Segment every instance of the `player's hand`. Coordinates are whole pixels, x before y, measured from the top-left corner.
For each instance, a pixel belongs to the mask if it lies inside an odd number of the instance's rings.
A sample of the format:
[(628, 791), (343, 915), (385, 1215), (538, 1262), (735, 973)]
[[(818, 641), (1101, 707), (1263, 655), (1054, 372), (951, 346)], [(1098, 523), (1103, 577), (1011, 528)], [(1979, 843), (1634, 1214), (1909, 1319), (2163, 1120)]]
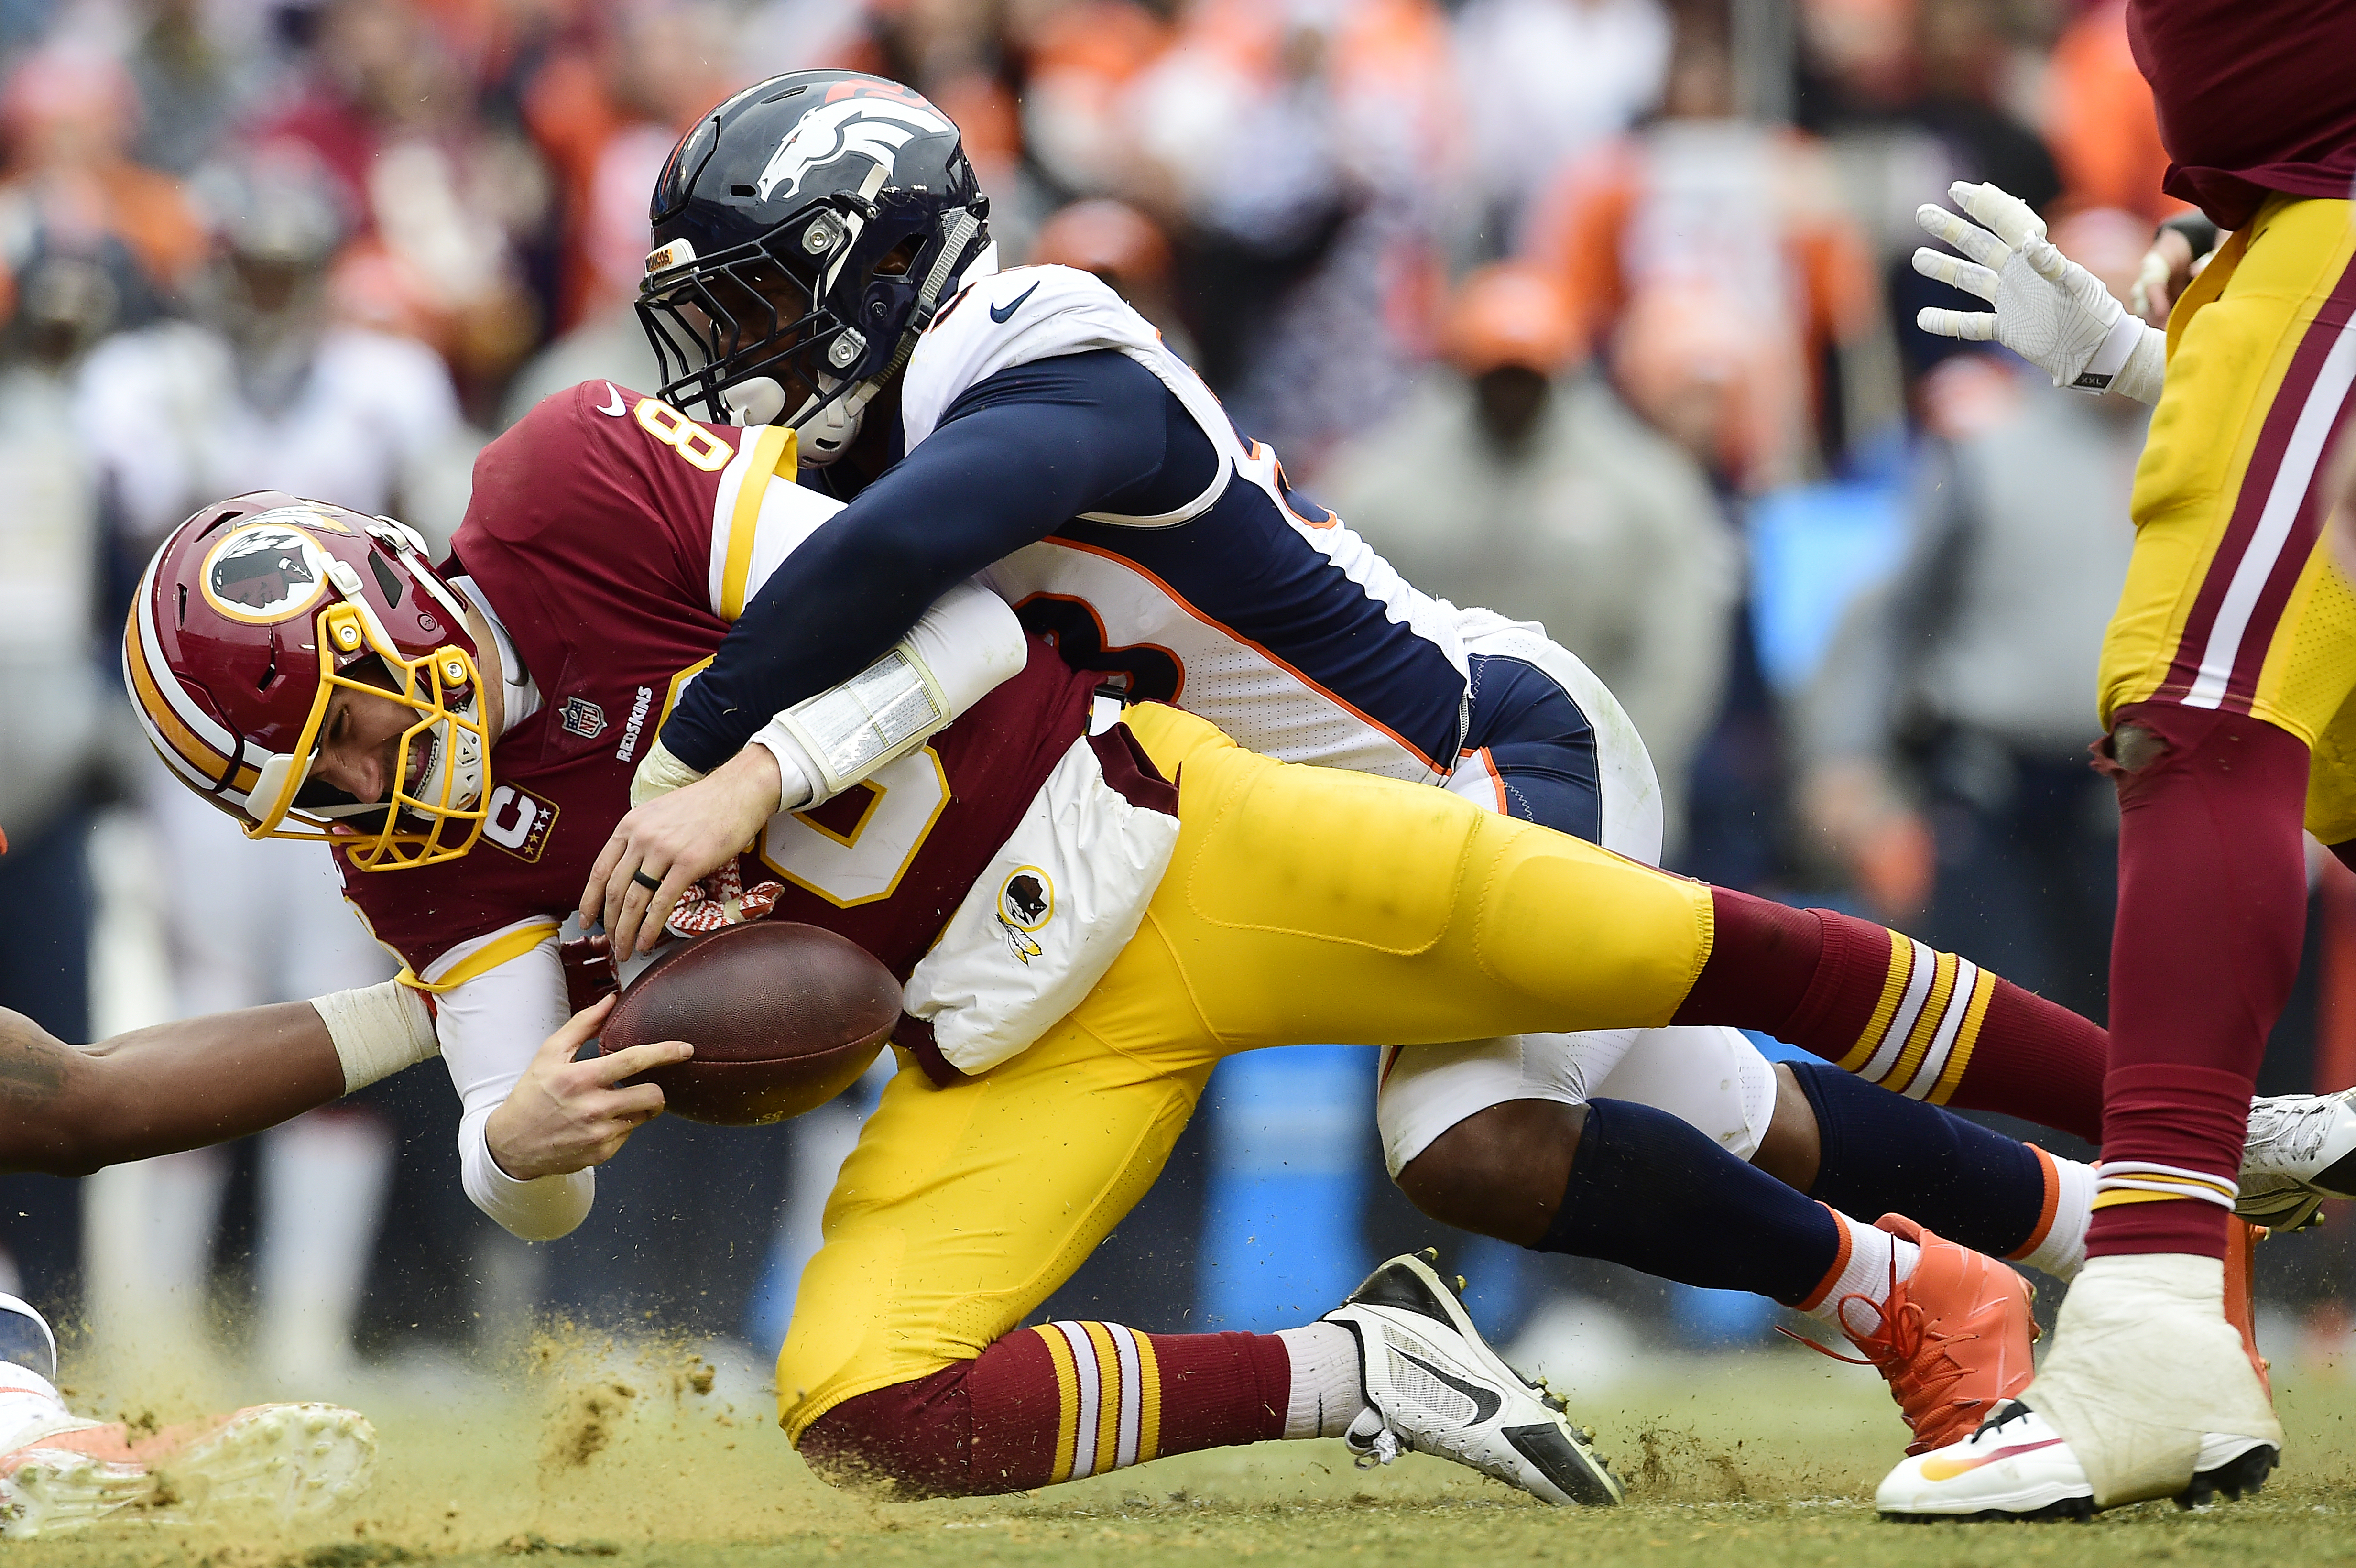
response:
[(2024, 202), (1996, 187), (1956, 182), (1949, 193), (1975, 223), (1929, 203), (1918, 208), (1917, 220), (1929, 233), (1962, 252), (1960, 257), (1927, 248), (1917, 249), (1912, 261), (1916, 272), (1976, 295), (1996, 306), (1992, 312), (1964, 312), (1926, 306), (1917, 314), (1917, 326), (1928, 333), (1975, 342), (1997, 341), (2048, 372), (2055, 386), (2104, 389), (2126, 364), (2143, 327), (2091, 272), (2062, 254), (2047, 239), (2045, 223)]
[(2190, 238), (2178, 228), (2162, 227), (2142, 260), (2129, 304), (2136, 315), (2149, 325), (2164, 329), (2174, 301), (2190, 283), (2196, 261)]
[[(780, 806), (781, 777), (775, 759), (764, 746), (749, 745), (711, 775), (634, 808), (619, 822), (594, 866), (582, 895), (579, 912), (584, 927), (602, 920), (617, 963), (634, 951), (650, 951), (660, 937), (665, 919), (686, 889), (736, 857)], [(660, 885), (651, 890), (637, 878), (640, 871)]]
[(523, 1076), (486, 1123), (486, 1137), (490, 1155), (502, 1171), (519, 1181), (573, 1172), (610, 1160), (636, 1128), (662, 1113), (665, 1099), (659, 1087), (650, 1083), (616, 1088), (619, 1082), (654, 1068), (686, 1061), (693, 1048), (684, 1041), (652, 1042), (575, 1062), (573, 1054), (598, 1032), (616, 998), (607, 997), (577, 1013), (542, 1044)]

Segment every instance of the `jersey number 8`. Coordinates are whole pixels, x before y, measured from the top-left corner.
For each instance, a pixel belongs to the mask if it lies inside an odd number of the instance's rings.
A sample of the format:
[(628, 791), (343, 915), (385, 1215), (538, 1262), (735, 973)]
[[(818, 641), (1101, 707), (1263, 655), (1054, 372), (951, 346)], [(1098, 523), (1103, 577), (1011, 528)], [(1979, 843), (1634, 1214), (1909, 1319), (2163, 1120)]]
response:
[(708, 474), (724, 468), (734, 454), (732, 449), (723, 442), (675, 408), (652, 398), (643, 398), (634, 410), (637, 422), (656, 440), (670, 447), (692, 465)]

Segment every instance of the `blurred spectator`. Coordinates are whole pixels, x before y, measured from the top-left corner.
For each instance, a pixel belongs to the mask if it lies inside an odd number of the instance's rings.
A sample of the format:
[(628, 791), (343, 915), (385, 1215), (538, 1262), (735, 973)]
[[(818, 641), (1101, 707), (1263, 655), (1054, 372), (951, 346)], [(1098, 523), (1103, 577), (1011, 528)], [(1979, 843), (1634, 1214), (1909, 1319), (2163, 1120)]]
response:
[(1203, 0), (1185, 16), (1178, 42), (1138, 82), (1141, 145), (1193, 227), (1204, 258), (1191, 305), (1204, 356), (1203, 369), (1247, 433), (1275, 444), (1298, 473), (1310, 471), (1332, 443), (1383, 416), (1403, 393), (1428, 346), (1440, 281), (1438, 239), (1451, 214), (1462, 123), (1451, 83), (1430, 68), (1449, 48), (1443, 19), (1430, 0)]
[(205, 0), (146, 0), (137, 7), (144, 22), (124, 59), (141, 110), (136, 156), (152, 167), (183, 177), (211, 156), (228, 128), (261, 88), (263, 70), (250, 52), (230, 47), (209, 23)]
[(1820, 145), (1801, 134), (1734, 118), (1733, 63), (1723, 47), (1699, 32), (1681, 37), (1660, 119), (1631, 136), (1616, 140), (1561, 174), (1534, 220), (1529, 249), (1534, 261), (1554, 272), (1580, 310), (1579, 325), (1591, 342), (1613, 351), (1637, 300), (1676, 298), (1671, 290), (1718, 298), (1717, 316), (1740, 336), (1741, 355), (1758, 368), (1749, 440), (1737, 477), (1749, 489), (1791, 481), (1814, 468), (1824, 371), (1835, 349), (1861, 341), (1877, 321), (1870, 260), (1856, 224), (1845, 212)]
[(1470, 0), (1455, 21), (1456, 60), (1470, 136), (1472, 165), (1480, 174), (1490, 251), (1507, 250), (1518, 243), (1522, 210), (1564, 164), (1622, 132), (1657, 103), (1665, 80), (1671, 40), (1669, 18), (1659, 0)]
[(2155, 222), (2188, 208), (2162, 193), (2159, 186), (2169, 161), (2160, 139), (2151, 89), (2136, 65), (2127, 37), (2126, 0), (2099, 0), (2065, 29), (2054, 47), (2046, 80), (2044, 129), (2062, 177), (2065, 195), (2075, 207), (2120, 208)]
[[(94, 901), (87, 859), (97, 771), (106, 752), (102, 726), (111, 706), (98, 641), (102, 635), (101, 544), (94, 481), (68, 414), (67, 379), (79, 356), (115, 318), (134, 265), (119, 245), (98, 258), (59, 249), (37, 235), (14, 269), (14, 304), (0, 349), (0, 805), (9, 850), (0, 857), (0, 911), (6, 911), (8, 941), (0, 944), (0, 1007), (21, 1012), (67, 1041), (90, 1040), (91, 913)], [(0, 1175), (0, 1288), (50, 1302), (66, 1300), (80, 1263), (80, 1197), (76, 1186), (49, 1177)]]
[(671, 146), (698, 116), (745, 83), (728, 69), (726, 16), (712, 4), (666, 5), (643, 4), (606, 13), (593, 46), (562, 50), (536, 75), (524, 101), (526, 123), (555, 176), (567, 217), (563, 272), (553, 323), (560, 331), (610, 314), (616, 304), (634, 299), (649, 245), (648, 196)]
[[(1959, 944), (2065, 1005), (2103, 1017), (2115, 844), (2114, 790), (2087, 766), (2086, 742), (2094, 736), (2094, 678), (2103, 628), (2116, 601), (2133, 542), (2126, 504), (2149, 411), (2125, 399), (2059, 391), (2015, 362), (1976, 354), (1943, 362), (1922, 397), (1933, 424), (1914, 487), (1911, 551), (1894, 583), (1853, 609), (1807, 706), (1804, 811), (1875, 911), (1934, 942)], [(2054, 240), (2125, 297), (2149, 232), (2141, 218), (2097, 209), (2059, 225)]]
[(471, 409), (495, 408), (498, 389), (540, 339), (542, 313), (520, 284), (514, 253), (516, 235), (538, 226), (549, 202), (541, 168), (512, 134), (471, 114), (464, 80), (421, 10), (408, 0), (329, 0), (321, 8), (315, 58), (288, 102), (245, 129), (242, 143), (258, 150), (290, 142), (307, 147), (338, 185), (360, 244), (380, 252), (401, 272)]
[(0, 183), (0, 228), (45, 230), (60, 248), (93, 252), (105, 236), (123, 243), (155, 289), (168, 295), (184, 287), (206, 254), (203, 229), (175, 179), (133, 161), (130, 152), (140, 114), (132, 80), (119, 62), (82, 48), (57, 47), (27, 56), (10, 69), (0, 91), (0, 139), (6, 148), (6, 172)]
[(410, 468), (437, 460), (459, 421), (448, 372), (429, 349), (410, 339), (336, 323), (328, 314), (328, 269), (348, 224), (339, 189), (300, 149), (282, 146), (198, 176), (214, 215), (215, 251), (194, 291), (201, 320), (168, 323), (116, 337), (97, 349), (81, 373), (79, 393), (82, 427), (103, 471), (120, 522), (142, 555), (197, 505), (263, 486), (326, 499), (368, 513), (398, 513)]
[(1073, 204), (1058, 211), (1037, 233), (1028, 259), (1032, 263), (1065, 265), (1097, 275), (1155, 326), (1173, 351), (1191, 362), (1194, 353), (1190, 336), (1180, 320), (1173, 287), (1173, 258), (1169, 244), (1160, 227), (1135, 208), (1116, 200), (1098, 198)]
[(1445, 328), (1449, 368), (1430, 372), (1398, 415), (1336, 453), (1324, 485), (1342, 516), (1419, 589), (1545, 624), (1547, 634), (1587, 662), (1621, 699), (1644, 738), (1663, 787), (1668, 840), (1681, 839), (1682, 780), (1719, 697), (1735, 575), (1730, 540), (1700, 465), (1630, 413), (1598, 376), (1579, 373), (1581, 347), (1569, 304), (1547, 274), (1504, 263), (1475, 273), (1460, 293)]
[(1169, 44), (1169, 28), (1157, 16), (1129, 0), (1080, 0), (1067, 5), (1051, 0), (1032, 9), (1043, 13), (1023, 33), (1028, 74), (1022, 111), (1028, 152), (1059, 187), (1084, 195), (1126, 190), (1135, 194), (1147, 175), (1139, 165), (1127, 119), (1132, 84)]
[[(82, 434), (136, 556), (198, 505), (251, 489), (273, 488), (398, 517), (413, 474), (447, 456), (460, 424), (447, 369), (423, 344), (334, 322), (329, 313), (329, 267), (348, 228), (342, 190), (303, 147), (282, 143), (258, 155), (201, 170), (191, 182), (212, 218), (215, 253), (192, 292), (204, 320), (167, 324), (115, 337), (90, 357), (77, 390)], [(248, 840), (226, 816), (151, 769), (147, 803), (167, 860), (160, 881), (179, 1010), (209, 1013), (375, 983), (392, 968), (341, 902), (331, 859), (317, 845)], [(259, 1270), (263, 1331), (255, 1342), (273, 1369), (290, 1380), (332, 1375), (344, 1360), (391, 1163), (391, 1130), (364, 1111), (335, 1107), (269, 1134), (261, 1145)], [(220, 1150), (172, 1157), (174, 1201), (191, 1221), (146, 1256), (158, 1314), (199, 1309), (212, 1221), (230, 1167)]]

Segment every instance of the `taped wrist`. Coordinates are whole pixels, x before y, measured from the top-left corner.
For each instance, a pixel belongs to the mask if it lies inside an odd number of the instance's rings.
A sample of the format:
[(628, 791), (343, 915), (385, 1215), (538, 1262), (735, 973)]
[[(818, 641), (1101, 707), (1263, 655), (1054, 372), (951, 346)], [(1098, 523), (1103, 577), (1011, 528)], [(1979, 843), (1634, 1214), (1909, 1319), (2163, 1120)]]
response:
[(2155, 405), (2162, 392), (2166, 370), (2166, 332), (2137, 321), (2140, 333), (2131, 355), (2112, 383), (2111, 390), (2147, 405)]
[(630, 791), (630, 803), (633, 808), (696, 782), (705, 775), (692, 768), (676, 756), (658, 739), (633, 774)]
[(310, 999), (325, 1023), (344, 1070), (346, 1094), (439, 1053), (439, 1044), (432, 1012), (422, 995), (394, 980), (375, 986), (337, 992)]
[(779, 756), (781, 775), (786, 770), (786, 746), (789, 742), (810, 764), (811, 804), (822, 804), (915, 748), (949, 723), (953, 712), (930, 670), (904, 642), (851, 679), (780, 712), (756, 737)]

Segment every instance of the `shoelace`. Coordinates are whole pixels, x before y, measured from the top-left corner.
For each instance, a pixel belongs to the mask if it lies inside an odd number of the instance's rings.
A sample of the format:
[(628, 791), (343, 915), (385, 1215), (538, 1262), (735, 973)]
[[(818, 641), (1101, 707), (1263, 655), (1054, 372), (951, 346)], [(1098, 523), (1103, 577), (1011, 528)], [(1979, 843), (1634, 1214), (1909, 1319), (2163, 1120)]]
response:
[(2295, 1106), (2262, 1105), (2253, 1113), (2245, 1165), (2253, 1158), (2305, 1161), (2311, 1159), (2320, 1147), (2338, 1104), (2332, 1099), (2321, 1099)]

